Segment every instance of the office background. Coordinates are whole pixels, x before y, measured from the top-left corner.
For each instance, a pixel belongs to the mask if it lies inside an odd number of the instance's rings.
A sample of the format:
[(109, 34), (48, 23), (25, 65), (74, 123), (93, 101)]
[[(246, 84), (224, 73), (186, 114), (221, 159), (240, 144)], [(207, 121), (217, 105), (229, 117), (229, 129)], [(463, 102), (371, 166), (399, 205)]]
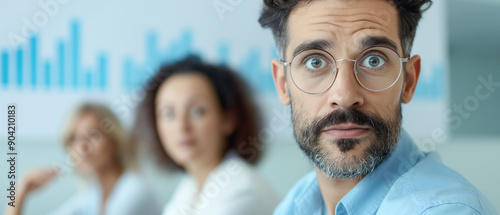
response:
[[(18, 177), (29, 169), (44, 166), (55, 165), (63, 167), (64, 174), (44, 188), (30, 196), (26, 204), (26, 214), (37, 214), (49, 211), (78, 190), (71, 162), (61, 146), (59, 135), (70, 111), (82, 101), (102, 102), (113, 110), (127, 127), (132, 123), (134, 108), (141, 96), (142, 83), (154, 72), (159, 63), (171, 62), (193, 52), (209, 62), (226, 64), (237, 70), (251, 86), (266, 119), (260, 138), (268, 143), (262, 162), (256, 167), (282, 196), (302, 176), (313, 168), (295, 144), (290, 127), (289, 107), (283, 107), (276, 96), (270, 70), (270, 61), (277, 56), (271, 34), (268, 30), (261, 29), (257, 22), (262, 1), (239, 0), (181, 1), (82, 1), (70, 0), (8, 1), (2, 0), (0, 10), (0, 110), (6, 110), (7, 104), (14, 103), (18, 105)], [(440, 152), (444, 163), (461, 173), (485, 194), (500, 211), (500, 174), (498, 170), (500, 147), (500, 87), (486, 88), (490, 96), (478, 98), (476, 88), (490, 78), (500, 82), (499, 62), (500, 38), (500, 16), (494, 13), (500, 9), (500, 2), (493, 0), (437, 0), (421, 21), (412, 53), (422, 56), (422, 72), (414, 100), (403, 107), (403, 125), (423, 150), (436, 150)], [(163, 205), (167, 202), (182, 174), (160, 171), (144, 155), (141, 160), (144, 180), (148, 181), (155, 192), (157, 201)], [(0, 169), (5, 175), (0, 178), (1, 193), (7, 189), (7, 164), (3, 163)], [(0, 132), (0, 157), (4, 157), (7, 146), (5, 132)], [(6, 123), (2, 123), (0, 129), (6, 131)], [(4, 210), (5, 204), (0, 204), (0, 211)], [(458, 105), (465, 111), (458, 111)]]

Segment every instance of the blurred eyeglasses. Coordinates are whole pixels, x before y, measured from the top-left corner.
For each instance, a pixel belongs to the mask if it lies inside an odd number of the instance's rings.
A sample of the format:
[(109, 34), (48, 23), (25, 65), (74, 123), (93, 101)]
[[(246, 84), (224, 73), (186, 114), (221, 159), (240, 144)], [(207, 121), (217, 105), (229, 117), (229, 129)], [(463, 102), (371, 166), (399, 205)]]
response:
[(281, 62), (285, 67), (289, 67), (292, 81), (301, 91), (310, 94), (316, 94), (323, 93), (333, 85), (338, 71), (337, 67), (337, 63), (343, 61), (349, 61), (354, 62), (354, 70), (355, 76), (360, 85), (366, 89), (371, 91), (378, 92), (386, 90), (393, 86), (398, 80), (402, 72), (403, 63), (408, 61), (408, 58), (402, 58), (392, 49), (381, 46), (376, 46), (367, 49), (360, 53), (356, 59), (340, 59), (336, 60), (329, 52), (321, 49), (308, 49), (300, 52), (289, 62)]

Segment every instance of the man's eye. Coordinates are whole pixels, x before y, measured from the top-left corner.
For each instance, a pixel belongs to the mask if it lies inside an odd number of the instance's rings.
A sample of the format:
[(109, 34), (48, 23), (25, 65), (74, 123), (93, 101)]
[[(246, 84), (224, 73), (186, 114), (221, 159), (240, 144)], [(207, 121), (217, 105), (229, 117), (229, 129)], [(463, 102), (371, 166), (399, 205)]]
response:
[(381, 57), (372, 55), (370, 55), (363, 60), (362, 65), (363, 66), (369, 68), (377, 68), (381, 67), (385, 64), (385, 60)]
[(306, 61), (306, 67), (311, 70), (315, 70), (324, 68), (327, 64), (327, 62), (323, 59), (320, 57), (312, 57)]

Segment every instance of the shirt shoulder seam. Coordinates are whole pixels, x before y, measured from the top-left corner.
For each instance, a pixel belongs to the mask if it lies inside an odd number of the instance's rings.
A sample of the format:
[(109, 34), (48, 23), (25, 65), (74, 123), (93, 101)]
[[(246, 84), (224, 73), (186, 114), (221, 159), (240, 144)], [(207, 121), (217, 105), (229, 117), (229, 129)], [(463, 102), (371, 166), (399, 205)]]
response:
[(425, 213), (425, 212), (433, 208), (434, 208), (444, 205), (462, 205), (468, 207), (476, 212), (477, 214), (481, 214), (477, 209), (467, 204), (460, 202), (451, 202), (447, 203), (444, 203), (436, 205), (431, 206), (426, 208), (419, 214), (421, 215)]

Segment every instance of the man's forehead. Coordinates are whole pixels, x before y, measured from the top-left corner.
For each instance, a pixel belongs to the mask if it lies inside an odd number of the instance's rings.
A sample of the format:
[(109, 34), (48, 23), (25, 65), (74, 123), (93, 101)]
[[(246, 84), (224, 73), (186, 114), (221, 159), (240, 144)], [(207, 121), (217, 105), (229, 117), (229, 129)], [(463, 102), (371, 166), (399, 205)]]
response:
[[(397, 16), (398, 13), (392, 1), (390, 0), (312, 0), (310, 1), (302, 1), (295, 6), (290, 13), (292, 15), (305, 15), (307, 12), (311, 15), (331, 15), (346, 16), (353, 15), (357, 13), (367, 13), (373, 16), (380, 18), (387, 19), (391, 16)], [(317, 10), (322, 9), (324, 10)]]
[(390, 43), (400, 44), (398, 34), (398, 18), (396, 10), (389, 0), (353, 0), (349, 1), (331, 0), (324, 0), (322, 1), (314, 1), (307, 3), (302, 3), (295, 8), (290, 14), (288, 26), (288, 34), (289, 44), (288, 49), (295, 49), (298, 45), (306, 40), (314, 40), (319, 39), (326, 40), (330, 39), (334, 43), (346, 42), (344, 40), (352, 41), (357, 48), (362, 48), (361, 45), (366, 44), (366, 41), (373, 37), (388, 39)]

